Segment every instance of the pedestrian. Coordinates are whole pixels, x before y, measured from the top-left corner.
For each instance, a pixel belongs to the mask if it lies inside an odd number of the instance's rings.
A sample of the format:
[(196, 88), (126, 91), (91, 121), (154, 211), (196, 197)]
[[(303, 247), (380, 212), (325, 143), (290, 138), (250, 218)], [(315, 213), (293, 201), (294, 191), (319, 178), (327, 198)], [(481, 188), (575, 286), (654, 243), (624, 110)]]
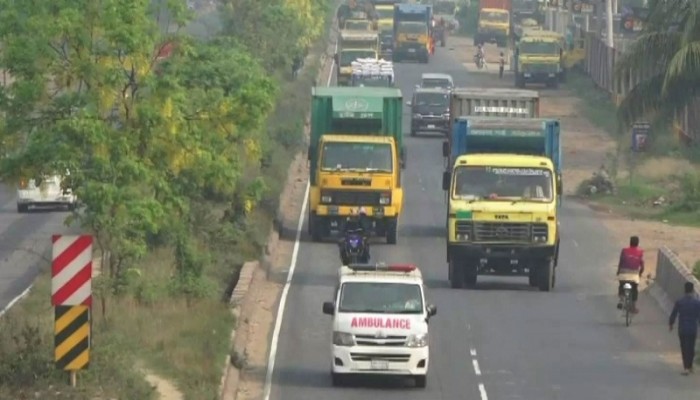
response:
[(500, 52), (499, 67), (499, 79), (502, 79), (503, 77), (505, 64), (505, 60), (504, 53), (502, 52)]
[(695, 353), (695, 349), (698, 327), (700, 323), (700, 300), (696, 297), (693, 282), (686, 282), (684, 287), (685, 295), (675, 302), (673, 310), (669, 319), (669, 328), (671, 332), (678, 316), (678, 332), (684, 369), (683, 376), (693, 372), (693, 365)]

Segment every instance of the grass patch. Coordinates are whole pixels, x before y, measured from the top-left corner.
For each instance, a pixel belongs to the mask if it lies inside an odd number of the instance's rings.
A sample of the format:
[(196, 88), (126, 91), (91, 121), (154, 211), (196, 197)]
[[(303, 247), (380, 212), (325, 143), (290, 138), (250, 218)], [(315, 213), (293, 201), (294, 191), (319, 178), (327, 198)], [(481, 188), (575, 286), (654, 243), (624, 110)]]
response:
[(146, 400), (157, 398), (154, 389), (150, 387), (137, 367), (141, 365), (167, 379), (171, 379), (187, 399), (198, 400), (216, 399), (224, 360), (230, 349), (229, 336), (234, 320), (227, 303), (222, 301), (222, 294), (244, 260), (258, 257), (278, 208), (280, 194), (286, 181), (291, 160), (304, 143), (304, 123), (310, 104), (310, 88), (315, 83), (320, 64), (317, 56), (326, 50), (326, 41), (316, 46), (303, 72), (293, 81), (280, 76), (281, 94), (267, 125), (273, 139), (265, 145), (264, 171), (267, 188), (264, 200), (242, 229), (241, 239), (235, 248), (221, 250), (221, 254), (212, 254), (214, 261), (206, 273), (205, 281), (197, 283), (198, 299), (188, 299), (181, 296), (182, 287), (174, 287), (175, 264), (172, 249), (158, 248), (136, 265), (123, 284), (124, 290), (118, 294), (106, 291), (108, 277), (102, 276), (93, 281), (95, 304), (93, 308), (93, 344), (90, 369), (79, 372), (78, 389), (69, 388), (67, 372), (56, 371), (53, 365), (53, 309), (49, 304), (50, 276), (47, 265), (29, 295), (0, 320), (0, 399), (19, 399), (26, 398), (88, 400), (111, 398)]
[(618, 138), (615, 107), (608, 93), (598, 88), (589, 76), (581, 72), (574, 70), (567, 74), (567, 80), (566, 85), (569, 90), (582, 100), (581, 114), (597, 127), (603, 130), (614, 138)]

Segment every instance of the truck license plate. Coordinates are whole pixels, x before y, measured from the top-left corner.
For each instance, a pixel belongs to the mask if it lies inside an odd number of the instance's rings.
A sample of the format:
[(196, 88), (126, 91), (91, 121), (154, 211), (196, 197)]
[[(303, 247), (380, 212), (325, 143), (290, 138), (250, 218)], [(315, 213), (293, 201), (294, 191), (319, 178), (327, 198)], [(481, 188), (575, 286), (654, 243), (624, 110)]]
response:
[(407, 50), (409, 51), (407, 52), (411, 53), (415, 53), (416, 51), (417, 50), (412, 48)]
[(434, 124), (430, 124), (426, 126), (428, 127), (426, 128), (431, 129), (435, 129), (435, 125)]
[(382, 360), (371, 360), (371, 369), (374, 370), (388, 370), (388, 361)]

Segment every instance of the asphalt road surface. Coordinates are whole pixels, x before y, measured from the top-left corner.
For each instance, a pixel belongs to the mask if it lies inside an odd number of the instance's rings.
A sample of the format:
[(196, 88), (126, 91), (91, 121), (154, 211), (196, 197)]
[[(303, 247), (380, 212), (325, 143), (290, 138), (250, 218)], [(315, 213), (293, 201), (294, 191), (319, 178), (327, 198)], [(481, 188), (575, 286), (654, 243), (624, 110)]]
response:
[[(30, 213), (18, 214), (16, 208), (16, 190), (6, 185), (0, 185), (0, 315), (11, 302), (31, 285), (42, 267), (47, 269), (51, 255), (49, 251), (51, 242), (51, 234), (65, 233), (66, 229), (63, 223), (69, 213), (58, 211), (35, 211)], [(47, 293), (47, 303), (51, 294)]]
[[(616, 243), (585, 206), (566, 200), (562, 212), (562, 246), (555, 290), (544, 294), (528, 286), (526, 278), (479, 278), (478, 288), (471, 290), (456, 290), (448, 288), (444, 231), (446, 202), (440, 185), (443, 162), (440, 137), (408, 137), (409, 113), (404, 106), (404, 122), (408, 159), (404, 177), (405, 201), (397, 245), (375, 244), (372, 248), (373, 261), (417, 263), (421, 268), (428, 287), (428, 300), (439, 308), (430, 326), (431, 355), (427, 389), (415, 389), (409, 380), (371, 379), (350, 387), (335, 388), (330, 385), (330, 362), (331, 317), (321, 314), (321, 303), (331, 299), (339, 265), (337, 247), (331, 242), (320, 244), (310, 242), (304, 225), (295, 273), (286, 302), (271, 389), (271, 400), (426, 399), (434, 400), (483, 399), (570, 400), (611, 399), (688, 399), (697, 396), (699, 386), (697, 379), (681, 377), (676, 335), (668, 332), (665, 315), (646, 294), (640, 296), (640, 313), (629, 328), (625, 328), (621, 313), (616, 308), (616, 284), (612, 267), (622, 243)], [(397, 64), (395, 70), (406, 102), (423, 72), (451, 73), (458, 86), (479, 86), (483, 75), (468, 73), (450, 54), (449, 49), (439, 49), (430, 64)]]

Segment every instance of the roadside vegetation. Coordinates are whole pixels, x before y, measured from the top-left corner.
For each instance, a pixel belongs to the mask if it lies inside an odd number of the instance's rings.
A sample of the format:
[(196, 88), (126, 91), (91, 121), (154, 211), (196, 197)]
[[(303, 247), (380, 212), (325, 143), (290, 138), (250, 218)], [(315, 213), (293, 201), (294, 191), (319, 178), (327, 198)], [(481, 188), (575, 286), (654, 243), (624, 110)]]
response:
[[(700, 38), (690, 25), (695, 23), (695, 19), (687, 17), (698, 11), (687, 10), (683, 2), (673, 3), (666, 7), (664, 2), (650, 2), (651, 17), (640, 37), (630, 48), (618, 63), (616, 73), (621, 77), (625, 75), (645, 73), (648, 78), (644, 80), (622, 100), (619, 107), (612, 103), (609, 95), (596, 87), (588, 77), (582, 74), (574, 74), (569, 85), (583, 100), (583, 112), (591, 121), (607, 131), (617, 141), (618, 151), (611, 156), (608, 171), (617, 186), (614, 195), (599, 193), (592, 197), (636, 218), (656, 219), (676, 224), (691, 225), (700, 225), (700, 175), (698, 168), (700, 153), (697, 146), (687, 147), (677, 138), (672, 126), (672, 116), (694, 99), (697, 77), (697, 67), (691, 62), (686, 62), (686, 54)], [(647, 120), (653, 124), (645, 153), (631, 152), (632, 138), (630, 126), (638, 120)], [(669, 32), (669, 27), (679, 21), (687, 27)], [(647, 68), (649, 58), (661, 60), (655, 68)], [(584, 182), (579, 193), (587, 192), (588, 182)]]
[(77, 390), (67, 387), (67, 374), (53, 367), (53, 310), (49, 303), (50, 277), (48, 262), (29, 295), (0, 320), (0, 398), (85, 399), (106, 398), (151, 399), (155, 394), (143, 378), (143, 368), (173, 380), (188, 400), (216, 399), (233, 320), (226, 300), (242, 262), (259, 255), (278, 207), (278, 199), (292, 158), (303, 142), (303, 126), (311, 87), (319, 65), (315, 60), (294, 80), (290, 70), (294, 57), (325, 50), (321, 38), (333, 3), (329, 0), (224, 0), (216, 13), (208, 13), (195, 32), (186, 28), (195, 16), (183, 2), (141, 0), (34, 2), (0, 1), (0, 11), (0, 67), (11, 75), (15, 83), (0, 90), (1, 138), (6, 156), (0, 165), (3, 181), (10, 182), (70, 170), (69, 185), (85, 205), (67, 219), (95, 237), (98, 254), (104, 255), (100, 276), (93, 281), (94, 296), (91, 367), (79, 374)]

